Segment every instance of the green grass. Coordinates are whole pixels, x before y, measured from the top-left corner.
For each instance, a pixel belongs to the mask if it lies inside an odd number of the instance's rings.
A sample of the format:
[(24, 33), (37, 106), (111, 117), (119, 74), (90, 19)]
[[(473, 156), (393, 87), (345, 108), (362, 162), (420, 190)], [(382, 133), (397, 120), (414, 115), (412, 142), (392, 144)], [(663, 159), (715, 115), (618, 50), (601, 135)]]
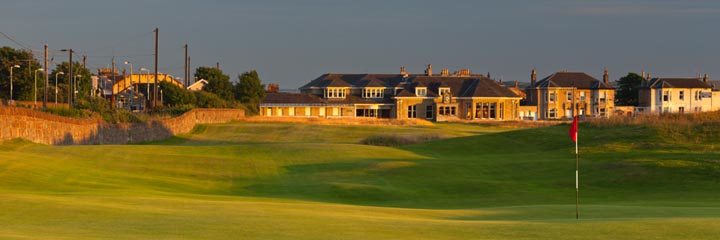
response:
[[(609, 128), (580, 126), (580, 199), (581, 221), (574, 220), (574, 148), (567, 135), (567, 125), (533, 129), (512, 130), (467, 124), (438, 124), (431, 126), (329, 126), (305, 124), (236, 122), (227, 124), (199, 126), (190, 133), (164, 141), (135, 145), (71, 146), (53, 147), (13, 139), (0, 144), (0, 238), (15, 239), (186, 239), (584, 239), (720, 239), (720, 153), (714, 140), (686, 143), (653, 128), (640, 126), (620, 126)], [(399, 147), (372, 146), (360, 144), (363, 139), (388, 134), (402, 136), (416, 134), (437, 135), (447, 139)]]

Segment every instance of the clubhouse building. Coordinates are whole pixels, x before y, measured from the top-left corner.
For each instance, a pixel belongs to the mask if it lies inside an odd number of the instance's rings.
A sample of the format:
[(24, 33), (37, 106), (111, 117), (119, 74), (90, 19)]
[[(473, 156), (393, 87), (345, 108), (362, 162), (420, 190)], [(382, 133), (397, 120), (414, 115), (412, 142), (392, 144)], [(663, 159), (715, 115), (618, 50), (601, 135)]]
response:
[(459, 119), (514, 120), (519, 119), (518, 111), (522, 97), (510, 88), (487, 76), (472, 74), (468, 68), (451, 73), (446, 69), (442, 69), (440, 74), (433, 74), (432, 66), (428, 65), (424, 74), (409, 74), (402, 66), (399, 74), (338, 74), (332, 73), (324, 74), (300, 88), (300, 93), (268, 93), (260, 107), (262, 116), (324, 117), (329, 118), (358, 117), (403, 119), (425, 119), (435, 121), (443, 121)]

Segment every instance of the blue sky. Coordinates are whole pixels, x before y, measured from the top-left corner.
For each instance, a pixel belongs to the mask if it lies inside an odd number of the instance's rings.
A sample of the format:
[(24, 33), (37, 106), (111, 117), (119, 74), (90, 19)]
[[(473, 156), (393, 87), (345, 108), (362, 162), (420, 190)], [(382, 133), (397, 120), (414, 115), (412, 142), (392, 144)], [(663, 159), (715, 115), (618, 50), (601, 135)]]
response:
[[(0, 30), (33, 49), (41, 49), (46, 42), (53, 51), (62, 48), (73, 48), (81, 55), (87, 55), (89, 68), (107, 67), (113, 55), (121, 68), (124, 60), (131, 61), (136, 69), (141, 67), (152, 68), (153, 28), (160, 28), (160, 70), (181, 77), (183, 72), (183, 44), (189, 43), (192, 66), (214, 66), (217, 61), (233, 81), (244, 71), (256, 69), (264, 83), (279, 83), (282, 89), (297, 88), (324, 73), (397, 73), (402, 65), (412, 72), (421, 74), (426, 64), (431, 63), (435, 69), (447, 68), (452, 71), (468, 67), (475, 73), (487, 73), (507, 81), (529, 81), (530, 69), (536, 67), (540, 78), (558, 70), (582, 71), (601, 79), (603, 68), (610, 70), (611, 80), (631, 72), (645, 70), (654, 76), (675, 77), (691, 77), (707, 71), (712, 79), (720, 79), (720, 27), (720, 1), (576, 1), (560, 0), (538, 1), (427, 1), (393, 0), (229, 1), (218, 0), (186, 1), (151, 0), (147, 1), (31, 0), (4, 0), (0, 9)], [(0, 45), (21, 48), (14, 43), (0, 36)], [(66, 53), (53, 52), (56, 61), (66, 61)]]

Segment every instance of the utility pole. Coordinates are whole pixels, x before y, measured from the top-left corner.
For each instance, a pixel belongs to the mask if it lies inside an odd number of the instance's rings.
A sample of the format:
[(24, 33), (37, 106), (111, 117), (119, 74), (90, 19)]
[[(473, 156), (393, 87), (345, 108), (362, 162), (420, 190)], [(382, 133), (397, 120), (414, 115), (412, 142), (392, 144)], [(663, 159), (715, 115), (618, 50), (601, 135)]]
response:
[(158, 104), (157, 100), (158, 94), (158, 39), (159, 29), (155, 27), (154, 33), (155, 31), (155, 39), (154, 60), (155, 64), (154, 69), (154, 73), (155, 77), (154, 81), (153, 98), (153, 107), (157, 109)]
[(48, 46), (46, 43), (44, 46), (44, 69), (46, 69), (45, 74), (44, 96), (43, 103), (43, 109), (46, 109), (47, 107), (47, 98), (49, 81), (48, 72), (49, 74), (48, 67)]
[(68, 85), (68, 96), (67, 94), (68, 102), (68, 107), (72, 109), (72, 94), (73, 88), (72, 90), (73, 83), (71, 82), (73, 78), (73, 63), (72, 59), (73, 51), (72, 49), (61, 49), (61, 51), (65, 52), (65, 51), (69, 52), (69, 73), (66, 77)]
[(218, 61), (216, 64), (216, 69), (220, 70), (218, 69), (220, 69), (220, 65)]
[(189, 62), (188, 59), (188, 44), (185, 44), (184, 47), (184, 60), (185, 64), (184, 73), (184, 80), (185, 78), (184, 86), (187, 87), (188, 85)]
[(85, 68), (86, 68), (86, 55), (83, 55), (82, 62), (82, 67)]
[[(191, 59), (189, 56), (187, 60), (188, 64), (188, 68), (187, 72), (188, 70), (187, 76), (190, 77), (191, 77)], [(186, 79), (186, 80), (188, 84), (186, 87), (186, 88), (191, 84), (190, 79)]]

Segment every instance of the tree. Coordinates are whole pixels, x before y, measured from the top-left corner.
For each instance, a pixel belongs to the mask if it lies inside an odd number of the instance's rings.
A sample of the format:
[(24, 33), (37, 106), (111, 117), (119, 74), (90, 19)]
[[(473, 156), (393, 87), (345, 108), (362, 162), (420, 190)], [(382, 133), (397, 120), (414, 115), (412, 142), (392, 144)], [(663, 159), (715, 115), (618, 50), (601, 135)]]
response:
[[(18, 64), (21, 68), (13, 68), (13, 99), (18, 100), (33, 100), (34, 75), (36, 70), (42, 67), (38, 61), (36, 60), (31, 52), (23, 50), (17, 50), (13, 48), (5, 46), (0, 49), (0, 98), (5, 99), (9, 99), (10, 95), (10, 67)], [(44, 77), (42, 72), (38, 72), (38, 90), (41, 90), (44, 85)]]
[(183, 88), (168, 82), (160, 82), (160, 86), (163, 90), (163, 96), (164, 94), (163, 100), (166, 105), (172, 106), (195, 104), (196, 100), (195, 95), (191, 92)]
[[(58, 72), (63, 72), (64, 74), (57, 75), (58, 87), (58, 102), (67, 102), (68, 89), (71, 77), (69, 74), (69, 62), (60, 62), (51, 73), (49, 81), (51, 86), (47, 92), (52, 93), (47, 97), (54, 100), (55, 76)], [(73, 62), (73, 75), (78, 76), (73, 80), (76, 80), (77, 89), (76, 99), (79, 100), (88, 98), (91, 92), (91, 71), (84, 67), (78, 62)]]
[(262, 84), (256, 71), (254, 70), (239, 75), (239, 82), (235, 84), (234, 89), (235, 98), (242, 103), (250, 104), (256, 108), (265, 96), (265, 86)]
[(644, 79), (639, 75), (635, 73), (628, 73), (628, 75), (622, 77), (616, 81), (616, 86), (617, 86), (615, 98), (617, 106), (638, 106), (639, 102), (639, 90)]
[(230, 77), (224, 74), (221, 69), (206, 67), (197, 68), (194, 76), (198, 79), (204, 79), (208, 81), (208, 84), (202, 90), (208, 92), (213, 93), (219, 97), (227, 101), (234, 101), (233, 88), (230, 82)]

